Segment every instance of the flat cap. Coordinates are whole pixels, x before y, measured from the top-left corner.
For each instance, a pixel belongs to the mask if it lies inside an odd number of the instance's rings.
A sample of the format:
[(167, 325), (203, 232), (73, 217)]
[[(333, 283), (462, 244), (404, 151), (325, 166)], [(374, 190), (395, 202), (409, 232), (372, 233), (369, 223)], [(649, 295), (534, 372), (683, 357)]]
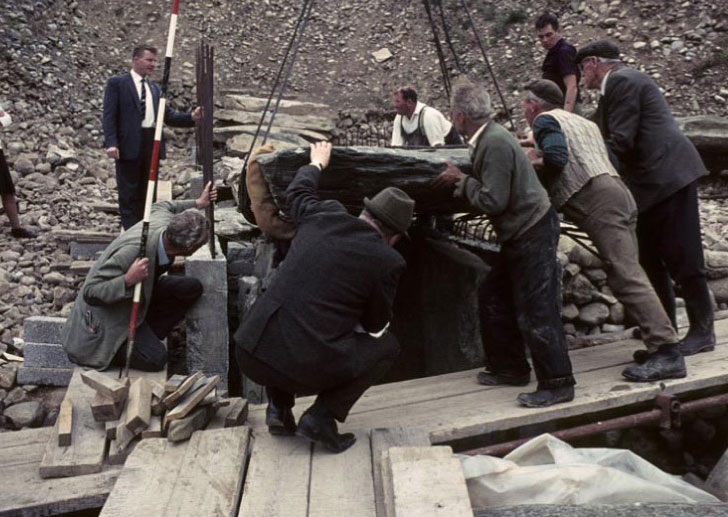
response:
[(526, 90), (531, 92), (541, 99), (551, 104), (558, 106), (563, 106), (564, 102), (564, 96), (558, 85), (552, 81), (545, 79), (541, 79), (533, 82), (526, 86)]
[(597, 57), (611, 59), (619, 59), (620, 55), (619, 48), (613, 43), (607, 40), (599, 40), (588, 44), (578, 50), (575, 60), (577, 64), (587, 57)]

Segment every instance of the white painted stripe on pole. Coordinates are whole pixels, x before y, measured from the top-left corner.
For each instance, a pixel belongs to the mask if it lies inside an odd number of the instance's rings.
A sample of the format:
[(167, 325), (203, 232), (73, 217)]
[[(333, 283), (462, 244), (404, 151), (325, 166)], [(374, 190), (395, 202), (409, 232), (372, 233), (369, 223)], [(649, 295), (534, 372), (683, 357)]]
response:
[(155, 133), (154, 139), (161, 142), (162, 132), (164, 121), (164, 116), (166, 108), (166, 98), (161, 98), (159, 103)]
[(150, 180), (148, 183), (145, 204), (144, 212), (143, 221), (149, 223), (150, 219), (151, 208), (153, 200), (154, 192), (155, 181)]
[(142, 282), (138, 282), (135, 286), (134, 290), (133, 301), (135, 303), (139, 303), (140, 301), (142, 289)]
[(166, 51), (166, 57), (173, 57), (173, 50), (176, 30), (177, 22), (177, 14), (171, 14), (170, 26)]

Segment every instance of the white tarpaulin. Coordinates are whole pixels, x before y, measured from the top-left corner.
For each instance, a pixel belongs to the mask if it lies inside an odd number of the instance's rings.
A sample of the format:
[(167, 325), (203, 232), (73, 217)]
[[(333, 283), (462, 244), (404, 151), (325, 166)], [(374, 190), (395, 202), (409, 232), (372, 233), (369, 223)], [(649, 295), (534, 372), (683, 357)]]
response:
[(513, 451), (502, 459), (489, 456), (458, 456), (461, 461), (467, 482), (471, 503), (474, 508), (480, 508), (527, 504), (588, 504), (665, 503), (718, 503), (718, 499), (675, 476), (666, 473), (628, 450), (600, 448), (575, 448), (549, 434), (544, 434), (533, 439)]

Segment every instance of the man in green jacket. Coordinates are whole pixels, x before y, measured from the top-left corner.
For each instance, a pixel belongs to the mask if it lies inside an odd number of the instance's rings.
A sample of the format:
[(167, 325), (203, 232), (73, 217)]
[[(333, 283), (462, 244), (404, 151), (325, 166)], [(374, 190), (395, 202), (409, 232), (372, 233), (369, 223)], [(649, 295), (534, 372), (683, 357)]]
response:
[(70, 359), (80, 365), (101, 369), (114, 365), (123, 365), (125, 361), (128, 332), (135, 283), (142, 282), (142, 295), (137, 318), (137, 332), (130, 364), (132, 368), (147, 371), (159, 371), (165, 366), (167, 358), (166, 349), (162, 341), (202, 293), (202, 284), (196, 279), (183, 276), (162, 275), (170, 268), (175, 256), (190, 256), (209, 239), (209, 223), (201, 213), (191, 208), (205, 209), (217, 196), (216, 190), (208, 183), (198, 200), (168, 201), (156, 203), (152, 208), (145, 257), (138, 258), (143, 223), (139, 222), (121, 235), (109, 245), (88, 274), (62, 332), (62, 344)]
[(543, 407), (572, 400), (574, 396), (574, 380), (559, 312), (560, 302), (559, 290), (560, 272), (556, 258), (559, 230), (558, 218), (528, 158), (512, 135), (493, 120), (490, 99), (484, 88), (469, 81), (462, 81), (454, 86), (451, 103), (453, 122), (459, 133), (467, 137), (472, 163), (472, 173), (468, 176), (450, 163), (433, 184), (441, 188), (454, 188), (454, 196), (466, 199), (474, 210), (489, 216), (501, 246), (501, 251), (491, 265), (491, 271), (479, 289), (479, 302), (481, 330), (487, 369), (478, 375), (478, 382), (485, 385), (527, 385), (530, 379), (530, 369), (526, 356), (525, 345), (530, 350), (538, 385), (536, 392), (519, 394), (518, 401), (526, 407)]

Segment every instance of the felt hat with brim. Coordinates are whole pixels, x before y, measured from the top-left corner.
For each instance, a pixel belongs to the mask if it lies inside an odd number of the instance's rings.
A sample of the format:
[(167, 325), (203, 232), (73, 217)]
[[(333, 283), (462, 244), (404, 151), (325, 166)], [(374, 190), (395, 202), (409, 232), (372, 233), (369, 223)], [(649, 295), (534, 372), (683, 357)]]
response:
[(619, 48), (613, 43), (607, 40), (599, 40), (588, 44), (578, 50), (574, 61), (578, 64), (584, 59), (588, 57), (598, 57), (608, 59), (619, 59), (620, 55)]
[(526, 86), (526, 90), (531, 92), (536, 96), (544, 101), (556, 106), (563, 106), (564, 102), (564, 96), (558, 85), (552, 81), (545, 79), (541, 79), (533, 82)]
[(411, 224), (415, 202), (409, 195), (400, 189), (395, 187), (388, 187), (377, 193), (372, 199), (364, 198), (364, 204), (371, 214), (388, 226), (400, 233), (406, 234), (407, 231)]

